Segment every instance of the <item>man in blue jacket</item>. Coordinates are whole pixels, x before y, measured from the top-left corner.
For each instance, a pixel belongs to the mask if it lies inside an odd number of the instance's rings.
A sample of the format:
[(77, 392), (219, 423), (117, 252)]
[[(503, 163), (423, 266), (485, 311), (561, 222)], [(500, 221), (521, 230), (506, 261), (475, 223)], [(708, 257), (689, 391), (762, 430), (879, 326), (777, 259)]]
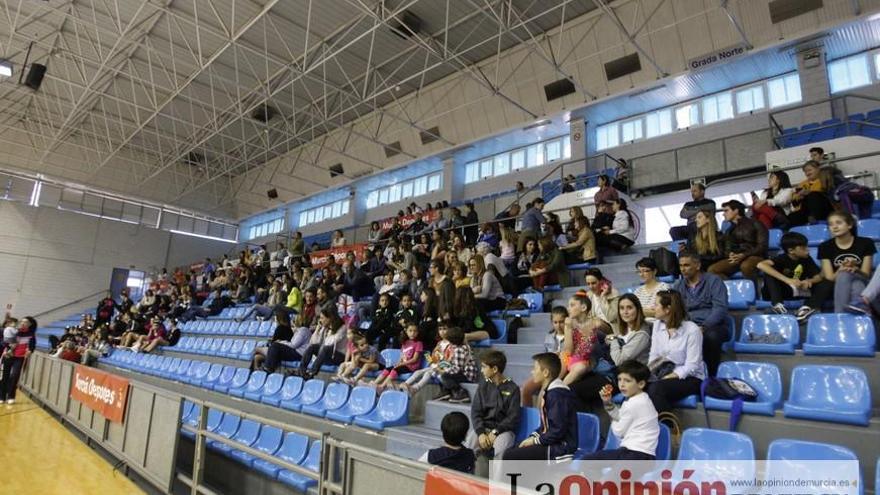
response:
[(722, 344), (729, 338), (728, 317), (728, 292), (725, 284), (718, 276), (708, 273), (701, 272), (700, 258), (696, 253), (684, 251), (679, 254), (679, 263), (682, 277), (674, 283), (673, 289), (680, 293), (688, 314), (688, 319), (699, 325), (703, 332), (703, 357), (708, 369), (709, 376), (715, 376), (721, 360)]
[(541, 426), (516, 447), (506, 450), (502, 456), (503, 460), (536, 460), (555, 461), (571, 459), (578, 446), (578, 436), (577, 413), (575, 407), (575, 396), (559, 377), (561, 370), (561, 361), (556, 353), (541, 353), (533, 356), (532, 379), (541, 384), (543, 392), (539, 409), (541, 414)]

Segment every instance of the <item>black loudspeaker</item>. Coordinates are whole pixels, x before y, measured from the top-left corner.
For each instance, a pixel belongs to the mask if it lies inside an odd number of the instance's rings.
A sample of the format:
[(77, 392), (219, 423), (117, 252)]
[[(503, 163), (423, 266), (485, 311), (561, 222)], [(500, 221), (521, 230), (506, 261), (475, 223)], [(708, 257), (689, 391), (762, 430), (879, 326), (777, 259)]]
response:
[(278, 194), (277, 189), (274, 189), (274, 188), (267, 191), (267, 196), (269, 199), (273, 199), (273, 200), (278, 198)]
[(641, 70), (640, 60), (637, 53), (632, 53), (632, 54), (610, 61), (604, 64), (605, 71), (607, 80), (610, 81)]
[(568, 79), (560, 79), (544, 86), (545, 95), (546, 101), (551, 101), (563, 97), (576, 91), (574, 84)]
[(329, 167), (330, 177), (333, 178), (337, 176), (342, 175), (346, 172), (344, 172), (343, 164), (339, 163)]
[(28, 73), (25, 80), (25, 85), (35, 90), (39, 89), (41, 85), (47, 69), (45, 65), (35, 63), (32, 64)]

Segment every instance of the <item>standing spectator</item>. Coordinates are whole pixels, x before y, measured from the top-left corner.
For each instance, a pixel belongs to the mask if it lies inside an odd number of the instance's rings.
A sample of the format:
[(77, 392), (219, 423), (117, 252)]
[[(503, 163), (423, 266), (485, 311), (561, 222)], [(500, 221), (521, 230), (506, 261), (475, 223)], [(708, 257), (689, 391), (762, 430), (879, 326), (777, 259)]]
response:
[(788, 215), (791, 226), (796, 226), (812, 224), (819, 220), (827, 218), (833, 209), (829, 196), (834, 190), (833, 184), (826, 179), (824, 180), (820, 173), (820, 165), (817, 161), (809, 160), (801, 167), (806, 178), (796, 186), (793, 196), (792, 212)]
[(516, 222), (521, 212), (521, 206), (517, 203), (513, 203), (505, 210), (497, 214), (493, 219), (500, 222), (500, 224), (510, 229), (515, 229)]
[(671, 238), (676, 241), (681, 241), (689, 238), (694, 227), (694, 218), (697, 213), (702, 210), (708, 210), (714, 213), (716, 209), (716, 203), (712, 200), (705, 197), (705, 192), (706, 188), (704, 183), (696, 182), (691, 185), (690, 191), (692, 197), (692, 201), (686, 202), (680, 212), (680, 218), (687, 220), (687, 225), (672, 227), (669, 233)]
[(578, 446), (578, 434), (577, 413), (575, 407), (575, 397), (569, 388), (559, 379), (561, 364), (559, 357), (552, 353), (543, 353), (533, 356), (532, 378), (541, 384), (542, 395), (539, 406), (541, 421), (538, 429), (516, 447), (506, 450), (502, 460), (551, 460), (558, 461), (571, 459)]
[[(796, 232), (788, 232), (782, 236), (780, 243), (783, 253), (772, 259), (765, 260), (758, 264), (758, 269), (765, 273), (763, 292), (765, 299), (769, 299), (773, 305), (771, 311), (776, 314), (786, 314), (787, 310), (784, 305), (784, 300), (797, 296), (802, 297), (810, 292), (813, 287), (825, 283), (820, 269), (812, 259), (807, 246), (809, 240), (803, 235)], [(824, 293), (829, 294), (827, 288)], [(821, 304), (820, 301), (813, 302)]]
[(607, 175), (600, 175), (597, 182), (598, 190), (594, 195), (594, 204), (598, 204), (603, 202), (616, 201), (619, 199), (618, 191), (612, 187), (610, 179)]
[[(648, 386), (648, 393), (657, 411), (661, 413), (671, 411), (675, 402), (688, 396), (699, 394), (701, 383), (704, 378), (702, 350), (703, 346), (703, 334), (696, 323), (686, 320), (686, 313), (680, 293), (673, 291), (664, 291), (659, 294), (655, 308), (656, 319), (652, 332), (652, 341), (649, 356), (649, 365), (654, 381)], [(695, 266), (697, 261), (689, 257)]]
[(473, 202), (465, 202), (466, 213), (464, 220), (465, 226), (463, 229), (463, 234), (467, 245), (475, 245), (479, 227), (478, 225), (479, 219)]
[(521, 221), (521, 231), (519, 236), (517, 249), (521, 252), (527, 239), (534, 239), (538, 238), (545, 220), (542, 211), (545, 203), (541, 197), (535, 199), (531, 207), (523, 215)]
[(489, 458), (501, 459), (505, 451), (514, 445), (516, 431), (519, 427), (520, 411), (520, 395), (518, 386), (509, 378), (504, 375), (507, 361), (505, 354), (496, 350), (490, 350), (481, 356), (481, 372), (483, 379), (480, 383), (471, 405), (471, 418), (473, 426), (473, 433), (470, 437), (469, 446), (475, 450), (477, 458), (476, 475), (487, 477), (489, 472)]
[(790, 179), (787, 173), (783, 171), (773, 171), (768, 176), (768, 187), (758, 195), (752, 192), (752, 210), (753, 218), (763, 224), (768, 229), (775, 228), (787, 229), (789, 225), (788, 215), (791, 211), (791, 207), (794, 190), (791, 185)]
[(109, 324), (113, 318), (114, 312), (118, 309), (118, 305), (111, 296), (110, 291), (107, 291), (104, 298), (99, 302), (96, 311), (95, 325), (99, 326), (103, 324)]
[(14, 342), (5, 350), (0, 358), (3, 364), (2, 377), (0, 384), (0, 404), (4, 401), (9, 405), (14, 405), (17, 388), (21, 373), (26, 361), (35, 349), (36, 343), (37, 322), (32, 316), (26, 316), (20, 320), (19, 327), (16, 333)]
[(710, 266), (708, 271), (725, 279), (740, 270), (745, 278), (755, 281), (757, 265), (766, 257), (768, 246), (768, 231), (760, 222), (745, 216), (745, 206), (737, 200), (731, 200), (722, 205), (724, 218), (734, 225), (724, 236), (724, 249), (723, 254), (726, 258), (719, 261)]
[[(701, 342), (702, 346), (701, 360), (705, 360), (710, 376), (714, 376), (720, 363), (722, 344), (729, 338), (728, 315), (728, 294), (726, 286), (720, 278), (710, 273), (700, 272), (699, 256), (686, 251), (679, 254), (679, 265), (682, 277), (674, 283), (673, 290), (680, 294), (688, 318), (702, 330)], [(659, 319), (660, 315), (654, 314)]]

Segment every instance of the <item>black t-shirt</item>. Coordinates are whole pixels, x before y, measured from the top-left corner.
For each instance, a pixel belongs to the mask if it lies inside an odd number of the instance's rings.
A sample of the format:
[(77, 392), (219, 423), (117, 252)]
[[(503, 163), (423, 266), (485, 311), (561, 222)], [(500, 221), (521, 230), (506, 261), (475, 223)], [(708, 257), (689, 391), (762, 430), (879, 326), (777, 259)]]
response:
[(273, 334), (272, 341), (290, 341), (293, 337), (293, 332), (290, 326), (286, 325), (277, 325)]
[(853, 239), (852, 245), (847, 249), (842, 249), (838, 246), (833, 238), (821, 243), (818, 249), (818, 256), (820, 260), (827, 259), (831, 261), (835, 273), (845, 261), (853, 259), (860, 268), (866, 256), (872, 256), (877, 252), (873, 240), (858, 236)]
[(465, 473), (472, 474), (474, 471), (475, 457), (473, 450), (463, 447), (456, 449), (443, 446), (438, 448), (432, 449), (428, 452), (428, 463)]
[(820, 271), (819, 267), (811, 257), (803, 259), (793, 259), (786, 254), (782, 254), (772, 259), (774, 269), (789, 278), (797, 280), (807, 280), (817, 275)]

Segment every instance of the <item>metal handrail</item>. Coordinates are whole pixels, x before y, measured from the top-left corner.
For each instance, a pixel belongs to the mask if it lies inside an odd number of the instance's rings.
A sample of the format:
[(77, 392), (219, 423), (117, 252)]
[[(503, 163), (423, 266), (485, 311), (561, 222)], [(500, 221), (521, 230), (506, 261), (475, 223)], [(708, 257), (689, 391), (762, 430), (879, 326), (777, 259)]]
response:
[[(777, 140), (783, 136), (783, 128), (776, 118), (778, 115), (826, 104), (831, 112), (831, 117), (840, 119), (842, 123), (827, 125), (805, 130), (800, 130), (784, 136), (792, 136), (836, 126), (844, 123), (857, 122), (874, 127), (880, 127), (875, 124), (865, 121), (850, 121), (847, 109), (847, 100), (858, 99), (872, 101), (876, 102), (880, 105), (880, 98), (868, 95), (858, 94), (847, 94), (845, 95), (830, 97), (792, 107), (788, 107), (774, 112), (770, 112), (769, 117), (771, 133), (776, 133), (772, 138), (775, 145), (781, 148)], [(842, 102), (843, 112), (842, 117), (835, 117), (835, 102)]]
[(61, 305), (48, 310), (43, 311), (32, 316), (35, 318), (51, 313), (70, 306), (75, 305), (102, 294), (103, 293), (107, 292), (107, 289), (103, 289), (87, 296), (82, 297), (78, 299)]

